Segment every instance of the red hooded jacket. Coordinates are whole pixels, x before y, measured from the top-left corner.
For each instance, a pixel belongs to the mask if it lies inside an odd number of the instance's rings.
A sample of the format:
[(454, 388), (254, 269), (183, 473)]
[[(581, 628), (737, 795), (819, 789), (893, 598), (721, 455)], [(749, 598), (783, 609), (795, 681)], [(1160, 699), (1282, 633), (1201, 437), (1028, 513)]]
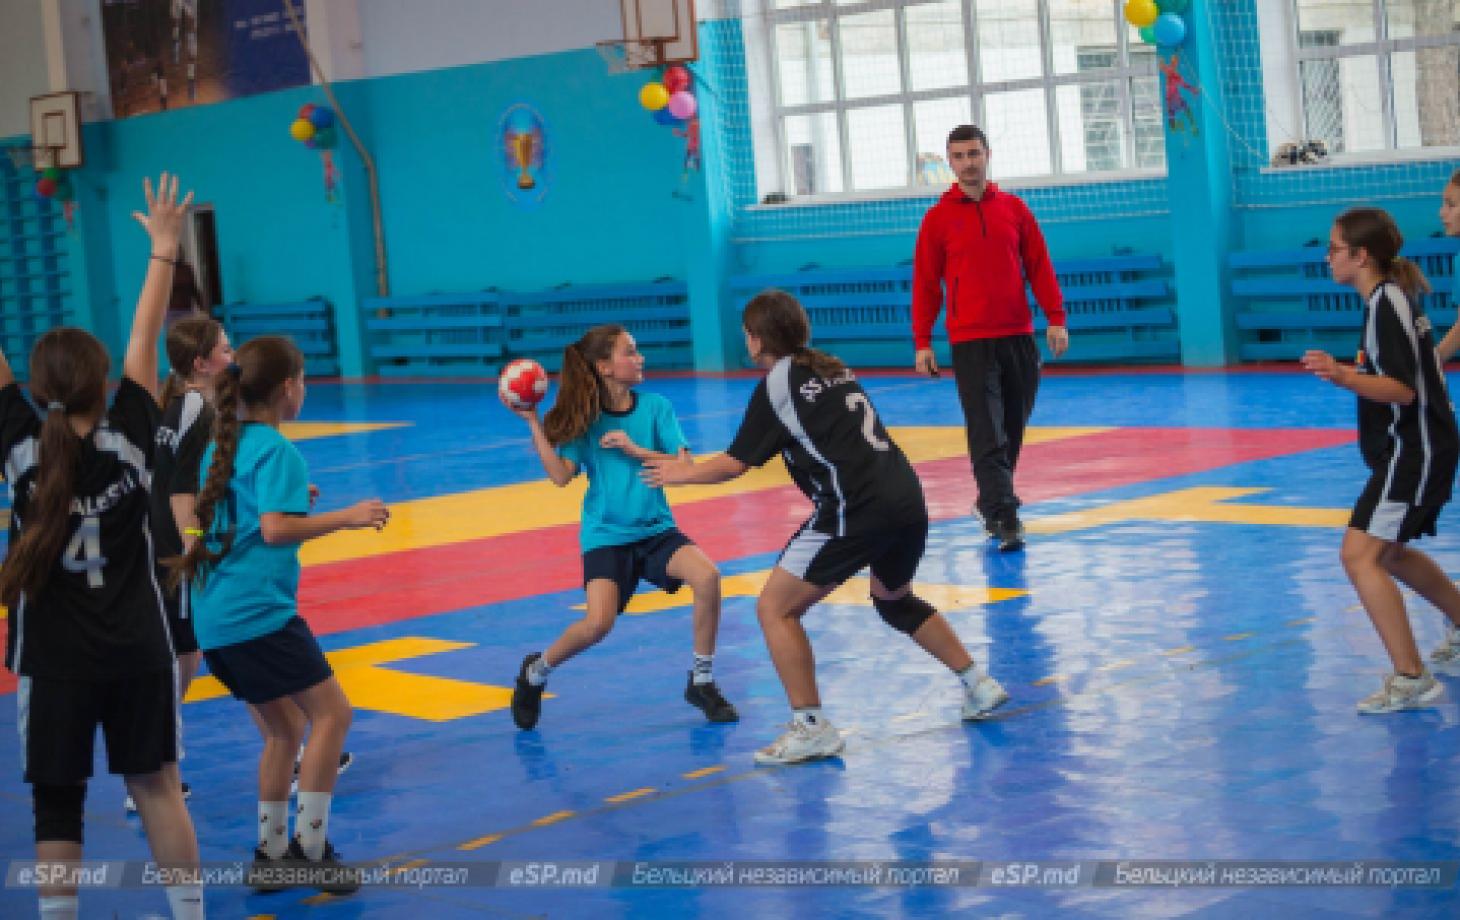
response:
[(915, 348), (930, 348), (932, 327), (942, 307), (946, 290), (948, 303), (947, 334), (952, 343), (1025, 334), (1033, 332), (1032, 316), (1025, 288), (1026, 279), (1051, 325), (1064, 326), (1066, 321), (1062, 297), (1042, 234), (1032, 213), (1021, 199), (989, 182), (980, 202), (966, 196), (956, 182), (925, 215), (917, 239), (914, 262), (912, 319)]

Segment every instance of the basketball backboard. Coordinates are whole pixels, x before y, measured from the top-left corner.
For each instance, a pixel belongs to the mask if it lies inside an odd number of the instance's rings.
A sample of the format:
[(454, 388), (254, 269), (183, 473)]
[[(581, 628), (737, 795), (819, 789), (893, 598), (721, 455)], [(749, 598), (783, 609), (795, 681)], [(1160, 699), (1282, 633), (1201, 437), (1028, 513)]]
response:
[(51, 166), (66, 169), (82, 167), (84, 161), (79, 112), (79, 92), (58, 92), (30, 98), (31, 143), (34, 168), (38, 170)]
[(644, 69), (695, 60), (698, 56), (697, 31), (694, 0), (620, 0), (622, 24), (622, 38), (598, 43), (598, 48), (613, 72)]

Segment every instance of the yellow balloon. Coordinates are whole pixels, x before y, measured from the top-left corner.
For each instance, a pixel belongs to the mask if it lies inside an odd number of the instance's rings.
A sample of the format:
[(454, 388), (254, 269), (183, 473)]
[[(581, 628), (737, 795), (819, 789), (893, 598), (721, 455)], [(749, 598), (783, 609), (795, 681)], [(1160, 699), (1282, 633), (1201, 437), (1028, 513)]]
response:
[(667, 89), (661, 82), (650, 82), (641, 89), (639, 95), (639, 101), (646, 110), (657, 111), (664, 108), (668, 103), (670, 95)]
[(315, 135), (315, 127), (308, 119), (300, 118), (294, 121), (290, 127), (290, 134), (296, 140), (302, 142), (309, 140)]
[(1135, 27), (1140, 28), (1152, 25), (1161, 13), (1155, 0), (1128, 0), (1124, 7), (1124, 14), (1127, 21)]

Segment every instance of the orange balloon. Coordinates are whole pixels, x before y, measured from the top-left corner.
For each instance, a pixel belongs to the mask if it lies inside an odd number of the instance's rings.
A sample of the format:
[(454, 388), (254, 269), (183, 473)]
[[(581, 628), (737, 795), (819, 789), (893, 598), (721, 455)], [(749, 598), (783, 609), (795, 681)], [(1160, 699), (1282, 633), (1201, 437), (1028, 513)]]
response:
[(1155, 0), (1128, 0), (1124, 7), (1124, 14), (1127, 21), (1135, 27), (1140, 28), (1152, 25), (1160, 15), (1160, 11)]

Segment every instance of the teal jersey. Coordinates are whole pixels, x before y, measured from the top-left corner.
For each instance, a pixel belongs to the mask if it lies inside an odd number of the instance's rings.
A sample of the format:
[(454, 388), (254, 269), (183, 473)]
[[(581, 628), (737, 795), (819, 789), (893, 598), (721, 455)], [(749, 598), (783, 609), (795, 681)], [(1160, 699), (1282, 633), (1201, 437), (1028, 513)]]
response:
[(603, 411), (584, 435), (557, 448), (559, 455), (575, 463), (586, 476), (589, 484), (582, 508), (581, 547), (585, 553), (595, 548), (633, 543), (676, 527), (663, 489), (650, 487), (640, 478), (642, 464), (621, 451), (600, 447), (600, 439), (608, 432), (622, 429), (637, 446), (674, 456), (688, 446), (670, 402), (660, 395), (634, 393), (634, 404), (625, 412)]
[[(266, 545), (261, 534), (261, 516), (268, 513), (307, 514), (310, 506), (307, 463), (296, 447), (277, 430), (265, 424), (245, 423), (241, 429), (233, 474), (226, 495), (218, 504), (206, 539), (211, 550), (221, 551), (226, 535), (233, 539), (226, 555), (215, 565), (206, 566), (192, 584), (192, 607), (197, 640), (202, 649), (210, 650), (257, 638), (279, 630), (296, 614), (300, 568), (297, 545)], [(201, 460), (200, 481), (205, 481), (216, 444), (209, 444)]]

